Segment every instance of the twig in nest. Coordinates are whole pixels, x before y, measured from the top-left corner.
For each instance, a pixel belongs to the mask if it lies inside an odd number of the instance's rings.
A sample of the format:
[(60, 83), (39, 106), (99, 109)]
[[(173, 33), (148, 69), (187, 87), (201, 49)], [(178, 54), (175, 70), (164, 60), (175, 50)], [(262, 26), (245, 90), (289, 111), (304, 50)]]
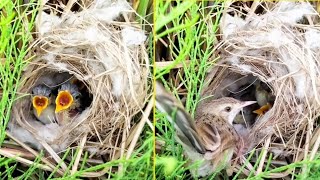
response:
[(64, 9), (64, 13), (68, 13), (71, 9), (75, 2), (76, 4), (77, 0), (69, 0), (65, 8)]
[[(155, 65), (154, 66), (158, 68), (163, 68), (169, 66), (170, 66), (176, 62), (173, 61), (168, 61), (164, 62), (155, 62)], [(178, 63), (176, 64), (175, 65), (175, 66), (169, 69), (176, 69), (184, 67), (184, 64), (182, 63)], [(190, 60), (186, 60), (183, 62), (187, 65), (191, 64), (190, 63)]]
[(50, 167), (46, 165), (40, 164), (36, 164), (32, 161), (28, 160), (24, 158), (22, 158), (14, 154), (12, 154), (6, 150), (2, 149), (0, 149), (0, 154), (6, 157), (15, 159), (16, 160), (22, 163), (30, 166), (31, 165), (32, 165), (38, 168), (48, 171), (52, 171), (54, 170)]
[(138, 125), (138, 128), (134, 137), (128, 149), (128, 150), (127, 154), (126, 159), (129, 159), (131, 155), (138, 140), (138, 138), (140, 135), (145, 124), (148, 119), (149, 114), (150, 114), (152, 109), (153, 109), (154, 102), (154, 98), (153, 95), (150, 99), (150, 100), (144, 112), (141, 120)]
[[(6, 130), (6, 135), (10, 138), (17, 142), (17, 143), (30, 152), (35, 156), (39, 156), (39, 153), (38, 153), (34, 150), (28, 146), (24, 143), (20, 141), (14, 137), (7, 131)], [(42, 163), (43, 162), (52, 169), (49, 171), (54, 171), (52, 170), (56, 169), (56, 166), (51, 163), (45, 158), (41, 158)], [(58, 174), (63, 175), (64, 173), (59, 169), (56, 170), (56, 171)]]
[(77, 170), (78, 165), (80, 161), (80, 160), (84, 147), (85, 144), (87, 139), (87, 134), (85, 134), (81, 141), (79, 148), (79, 150), (73, 166), (71, 171), (71, 175), (73, 175)]
[(21, 158), (26, 158), (30, 160), (36, 159), (34, 158), (36, 157), (32, 154), (28, 152), (26, 152), (19, 150), (11, 148), (0, 148), (3, 152), (7, 152), (16, 156), (23, 157)]
[(268, 150), (269, 144), (270, 146), (271, 136), (269, 135), (265, 142), (265, 145), (262, 151), (262, 154), (260, 162), (258, 168), (256, 172), (256, 174), (258, 174), (262, 172), (263, 167), (266, 157)]

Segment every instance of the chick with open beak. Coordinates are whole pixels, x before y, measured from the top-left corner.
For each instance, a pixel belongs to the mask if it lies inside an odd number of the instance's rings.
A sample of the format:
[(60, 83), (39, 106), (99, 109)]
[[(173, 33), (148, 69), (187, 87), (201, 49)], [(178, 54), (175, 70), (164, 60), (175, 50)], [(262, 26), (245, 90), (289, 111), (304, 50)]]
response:
[(70, 122), (71, 118), (73, 118), (78, 113), (76, 109), (80, 107), (80, 102), (79, 98), (81, 94), (80, 93), (78, 88), (76, 85), (69, 82), (65, 82), (67, 83), (62, 84), (58, 91), (57, 97), (56, 97), (55, 101), (56, 105), (55, 112), (57, 114), (58, 118), (58, 123), (62, 125), (66, 123)]
[(55, 108), (54, 104), (51, 104), (51, 89), (45, 85), (43, 84), (42, 84), (35, 86), (32, 90), (32, 100), (33, 110), (34, 114), (38, 120), (45, 124), (53, 123), (56, 121), (55, 112)]

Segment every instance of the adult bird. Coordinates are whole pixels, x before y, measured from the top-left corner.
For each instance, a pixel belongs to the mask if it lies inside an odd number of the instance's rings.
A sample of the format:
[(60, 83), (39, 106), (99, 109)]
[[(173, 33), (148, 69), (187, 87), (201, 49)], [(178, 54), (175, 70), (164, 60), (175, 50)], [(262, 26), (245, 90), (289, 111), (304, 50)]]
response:
[(52, 92), (50, 88), (43, 84), (40, 84), (32, 88), (32, 99), (31, 99), (33, 107), (33, 112), (36, 118), (40, 121), (45, 124), (53, 123), (56, 122), (55, 111), (55, 106), (52, 102)]
[(78, 109), (76, 109), (80, 107), (80, 95), (81, 95), (77, 86), (78, 85), (73, 84), (69, 81), (60, 86), (57, 96), (55, 100), (56, 106), (55, 111), (59, 125), (63, 125), (70, 122), (78, 113)]
[(233, 98), (226, 97), (214, 100), (208, 100), (202, 103), (198, 106), (196, 111), (195, 120), (193, 120), (189, 114), (185, 111), (183, 107), (176, 102), (175, 98), (164, 90), (163, 86), (158, 83), (156, 85), (156, 106), (158, 110), (167, 114), (167, 118), (174, 126), (177, 132), (176, 134), (178, 142), (183, 146), (185, 154), (193, 163), (202, 160), (202, 164), (200, 164), (198, 169), (191, 172), (195, 176), (202, 177), (207, 176), (225, 167), (230, 161), (234, 152), (240, 149), (240, 137), (232, 125), (232, 123), (236, 115), (240, 112), (242, 108), (257, 102), (254, 101), (240, 101)]

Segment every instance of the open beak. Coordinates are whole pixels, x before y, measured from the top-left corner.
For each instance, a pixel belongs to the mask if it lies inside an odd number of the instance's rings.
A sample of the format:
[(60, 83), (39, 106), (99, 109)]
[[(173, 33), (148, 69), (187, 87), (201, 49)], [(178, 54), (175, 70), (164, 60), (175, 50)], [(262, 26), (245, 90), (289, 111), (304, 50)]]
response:
[(242, 102), (240, 107), (242, 108), (253, 104), (257, 103), (257, 101), (245, 101), (243, 102)]
[(55, 113), (57, 113), (61, 111), (69, 108), (72, 104), (74, 100), (72, 95), (71, 95), (69, 91), (60, 91), (57, 96), (55, 101), (56, 105)]
[(47, 97), (43, 96), (34, 96), (32, 100), (33, 107), (36, 109), (37, 115), (38, 116), (40, 116), (44, 109), (46, 109), (49, 103), (49, 99)]
[(267, 104), (252, 112), (259, 115), (260, 116), (264, 114), (273, 107), (268, 103)]

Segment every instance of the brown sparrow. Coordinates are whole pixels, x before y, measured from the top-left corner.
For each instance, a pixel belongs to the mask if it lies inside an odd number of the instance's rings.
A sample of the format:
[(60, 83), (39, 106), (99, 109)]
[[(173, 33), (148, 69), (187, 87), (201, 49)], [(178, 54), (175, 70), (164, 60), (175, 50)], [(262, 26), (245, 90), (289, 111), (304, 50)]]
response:
[(257, 102), (254, 101), (247, 101), (243, 102), (233, 98), (225, 97), (214, 100), (207, 100), (199, 105), (196, 111), (195, 122), (191, 117), (184, 109), (183, 107), (176, 102), (175, 98), (166, 92), (162, 86), (158, 82), (156, 85), (156, 108), (167, 114), (168, 119), (174, 126), (177, 131), (177, 140), (183, 147), (186, 155), (191, 161), (193, 163), (197, 161), (202, 161), (198, 169), (191, 172), (195, 176), (202, 177), (207, 176), (215, 172), (224, 168), (228, 164), (231, 159), (233, 154), (238, 147), (238, 143), (241, 142), (238, 134), (232, 125), (232, 123), (236, 115), (240, 112), (242, 108)]

